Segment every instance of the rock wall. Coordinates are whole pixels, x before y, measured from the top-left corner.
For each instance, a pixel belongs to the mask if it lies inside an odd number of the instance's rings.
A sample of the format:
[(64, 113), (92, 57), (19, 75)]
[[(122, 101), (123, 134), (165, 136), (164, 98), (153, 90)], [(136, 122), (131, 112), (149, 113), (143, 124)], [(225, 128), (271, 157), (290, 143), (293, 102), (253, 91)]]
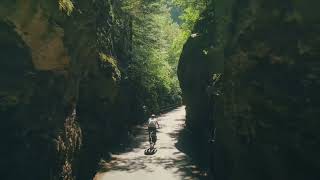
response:
[(130, 58), (131, 40), (131, 19), (122, 12), (117, 1), (98, 0), (94, 1), (80, 0), (73, 3), (68, 0), (49, 1), (37, 0), (21, 0), (13, 1), (5, 0), (0, 2), (0, 85), (0, 136), (2, 145), (0, 149), (1, 159), (0, 175), (1, 179), (61, 179), (65, 180), (80, 179), (90, 179), (94, 174), (96, 165), (113, 137), (128, 124), (122, 117), (117, 118), (115, 109), (120, 107), (121, 91), (121, 74), (120, 70)]
[[(319, 27), (320, 17), (316, 12), (320, 5), (318, 1), (313, 0), (306, 2), (291, 0), (280, 1), (252, 0), (243, 1), (237, 0), (219, 0), (210, 3), (204, 14), (204, 18), (196, 25), (193, 36), (188, 41), (184, 48), (179, 67), (179, 77), (183, 91), (188, 114), (187, 119), (188, 127), (195, 132), (201, 132), (202, 138), (207, 139), (216, 127), (216, 141), (210, 145), (211, 149), (211, 171), (215, 179), (222, 180), (290, 179), (294, 180), (309, 179), (315, 180), (320, 178), (316, 170), (320, 168), (318, 152), (320, 147), (319, 135), (317, 131), (320, 108), (318, 91), (319, 87), (320, 65), (318, 60), (319, 54), (320, 41), (317, 35), (320, 31)], [(223, 73), (220, 80), (216, 78), (219, 73)]]

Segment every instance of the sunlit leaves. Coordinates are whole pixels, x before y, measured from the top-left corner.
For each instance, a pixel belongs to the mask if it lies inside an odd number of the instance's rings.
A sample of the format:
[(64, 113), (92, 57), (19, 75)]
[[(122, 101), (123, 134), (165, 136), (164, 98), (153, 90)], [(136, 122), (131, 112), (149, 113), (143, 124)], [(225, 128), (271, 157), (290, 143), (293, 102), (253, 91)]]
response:
[(58, 1), (59, 7), (60, 10), (65, 12), (68, 16), (71, 15), (72, 12), (74, 8), (74, 6), (71, 0), (60, 0)]
[(199, 20), (201, 12), (204, 10), (207, 4), (208, 0), (172, 0), (173, 4), (174, 4), (184, 10), (183, 11), (182, 16), (181, 14), (180, 18), (183, 22), (182, 27), (184, 30), (185, 31), (190, 33), (193, 28), (194, 24)]
[[(201, 12), (205, 9), (207, 0), (121, 0), (122, 10), (131, 16), (133, 22), (132, 29), (133, 36), (132, 39), (132, 60), (129, 64), (128, 71), (128, 77), (137, 91), (139, 98), (143, 100), (143, 104), (147, 106), (157, 106), (151, 103), (155, 103), (160, 106), (165, 104), (166, 99), (175, 99), (172, 97), (178, 97), (181, 92), (176, 74), (178, 61), (184, 44), (190, 35), (194, 25), (199, 20)], [(173, 8), (178, 11), (172, 11), (171, 8)], [(177, 20), (178, 15), (181, 20)], [(175, 22), (171, 19), (174, 18)]]
[[(133, 18), (133, 49), (132, 51), (133, 59), (128, 69), (129, 78), (135, 85), (138, 90), (139, 95), (144, 99), (144, 104), (150, 107), (155, 105), (149, 103), (157, 103), (160, 107), (168, 103), (168, 99), (173, 99), (172, 96), (179, 96), (180, 91), (176, 74), (176, 68), (179, 56), (177, 56), (174, 47), (175, 42), (181, 32), (180, 27), (172, 21), (170, 11), (165, 1), (145, 1), (139, 0), (125, 7), (128, 12)], [(127, 3), (131, 2), (135, 0), (130, 0)]]

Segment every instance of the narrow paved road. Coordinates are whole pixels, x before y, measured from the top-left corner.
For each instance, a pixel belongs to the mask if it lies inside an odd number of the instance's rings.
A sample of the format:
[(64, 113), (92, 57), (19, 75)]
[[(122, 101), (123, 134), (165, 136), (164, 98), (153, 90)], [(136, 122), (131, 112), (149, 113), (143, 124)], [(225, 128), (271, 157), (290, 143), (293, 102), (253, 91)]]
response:
[(158, 138), (157, 145), (158, 152), (151, 156), (144, 155), (144, 151), (149, 145), (147, 137), (147, 126), (138, 127), (140, 130), (135, 139), (136, 142), (141, 142), (136, 147), (127, 152), (113, 156), (115, 159), (108, 163), (105, 163), (99, 172), (95, 176), (94, 180), (190, 180), (205, 179), (205, 174), (200, 171), (196, 165), (192, 163), (191, 158), (185, 154), (183, 148), (179, 147), (179, 135), (184, 126), (185, 116), (185, 107), (180, 107), (159, 117), (158, 119), (161, 127), (157, 134)]

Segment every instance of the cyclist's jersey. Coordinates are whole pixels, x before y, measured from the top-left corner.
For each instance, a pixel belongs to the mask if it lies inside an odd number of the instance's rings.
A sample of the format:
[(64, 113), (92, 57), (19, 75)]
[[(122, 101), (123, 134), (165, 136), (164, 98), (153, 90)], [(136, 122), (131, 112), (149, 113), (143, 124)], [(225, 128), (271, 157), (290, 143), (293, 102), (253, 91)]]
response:
[(148, 126), (150, 128), (156, 128), (157, 121), (155, 120), (157, 119), (149, 119)]

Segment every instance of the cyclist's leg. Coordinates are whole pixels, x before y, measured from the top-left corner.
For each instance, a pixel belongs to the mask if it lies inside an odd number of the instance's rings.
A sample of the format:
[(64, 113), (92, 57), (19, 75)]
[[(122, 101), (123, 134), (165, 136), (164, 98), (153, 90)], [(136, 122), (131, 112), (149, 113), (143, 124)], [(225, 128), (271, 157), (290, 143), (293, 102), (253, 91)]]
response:
[(155, 128), (151, 127), (148, 128), (149, 132), (149, 139), (150, 149), (153, 149), (155, 144), (153, 139), (153, 135), (154, 131)]
[(150, 127), (148, 127), (148, 133), (149, 143), (151, 140), (151, 136), (152, 128)]
[(154, 145), (156, 145), (157, 139), (157, 137), (155, 133), (154, 140)]
[(154, 146), (155, 145), (157, 140), (156, 129), (157, 128), (153, 128), (152, 130), (154, 138), (153, 136), (152, 138)]

